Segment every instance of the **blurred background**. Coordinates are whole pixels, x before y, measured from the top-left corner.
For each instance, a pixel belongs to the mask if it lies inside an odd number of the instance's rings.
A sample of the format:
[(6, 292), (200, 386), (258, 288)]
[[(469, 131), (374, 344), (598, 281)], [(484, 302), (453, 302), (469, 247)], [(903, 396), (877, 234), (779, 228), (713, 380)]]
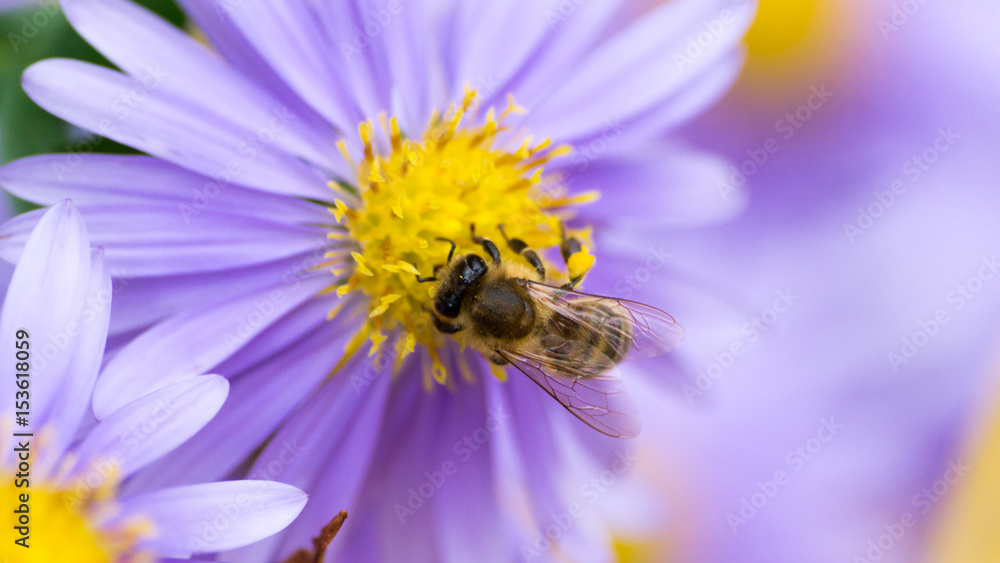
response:
[[(729, 222), (701, 229), (662, 233), (672, 253), (667, 282), (681, 295), (711, 293), (710, 298), (692, 296), (691, 306), (715, 310), (715, 322), (689, 328), (688, 358), (697, 381), (675, 402), (644, 407), (651, 420), (642, 442), (644, 490), (657, 490), (655, 518), (636, 510), (626, 494), (619, 512), (619, 551), (624, 561), (759, 562), (1000, 562), (1000, 400), (996, 383), (1000, 364), (1000, 66), (1000, 4), (989, 0), (761, 0), (758, 20), (747, 38), (747, 65), (741, 78), (723, 102), (680, 132), (689, 143), (725, 155), (732, 163), (730, 182), (714, 186), (724, 198), (744, 184), (750, 193), (745, 212)], [(51, 0), (2, 2), (0, 57), (0, 157), (4, 162), (43, 152), (126, 152), (130, 149), (74, 129), (35, 106), (20, 90), (19, 74), (34, 61), (59, 56), (106, 63), (72, 31)], [(183, 14), (168, 0), (140, 1), (181, 26)], [(10, 213), (25, 210), (23, 203), (10, 202)]]
[[(915, 0), (762, 0), (757, 22), (747, 38), (748, 62), (739, 83), (722, 103), (683, 132), (698, 145), (724, 153), (734, 165), (732, 183), (746, 182), (750, 195), (745, 214), (707, 233), (686, 233), (672, 244), (684, 272), (696, 272), (730, 292), (752, 330), (733, 329), (733, 337), (703, 346), (701, 370), (710, 378), (709, 402), (701, 411), (681, 408), (665, 414), (663, 451), (685, 474), (674, 478), (675, 536), (671, 549), (649, 559), (695, 561), (932, 561), (949, 562), (1000, 561), (1000, 491), (996, 484), (1000, 452), (997, 389), (1000, 286), (993, 272), (1000, 247), (1000, 96), (1000, 40), (990, 28), (1000, 15), (997, 2)], [(749, 349), (741, 357), (725, 355), (733, 342)], [(794, 293), (794, 304), (778, 303), (781, 291)]]

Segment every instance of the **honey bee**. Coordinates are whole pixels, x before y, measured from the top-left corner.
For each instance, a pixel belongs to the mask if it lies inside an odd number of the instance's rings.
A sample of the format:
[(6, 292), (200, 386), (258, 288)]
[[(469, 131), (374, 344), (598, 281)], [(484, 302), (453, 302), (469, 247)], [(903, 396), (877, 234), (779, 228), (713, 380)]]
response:
[[(514, 365), (584, 423), (609, 436), (627, 438), (638, 435), (641, 425), (636, 405), (619, 377), (617, 365), (624, 360), (656, 356), (670, 351), (682, 341), (684, 331), (671, 315), (649, 306), (630, 301), (575, 292), (582, 274), (561, 285), (547, 284), (544, 263), (520, 238), (509, 239), (500, 225), (500, 231), (512, 251), (524, 258), (526, 264), (501, 259), (497, 246), (490, 240), (475, 234), (475, 225), (470, 228), (473, 242), (482, 246), (490, 261), (475, 253), (455, 257), (456, 243), (447, 239), (438, 239), (452, 244), (446, 263), (435, 268), (435, 277), (417, 277), (420, 282), (435, 282), (433, 322), (439, 332), (458, 336), (489, 360), (498, 365)], [(581, 249), (581, 244), (563, 231), (560, 248), (564, 262)]]

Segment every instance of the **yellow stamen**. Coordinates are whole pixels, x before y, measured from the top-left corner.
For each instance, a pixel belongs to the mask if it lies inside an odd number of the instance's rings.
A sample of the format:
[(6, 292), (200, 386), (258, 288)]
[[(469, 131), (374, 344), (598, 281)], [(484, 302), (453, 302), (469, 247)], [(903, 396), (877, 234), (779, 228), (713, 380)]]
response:
[(381, 298), (380, 303), (376, 308), (371, 311), (369, 317), (373, 318), (381, 315), (387, 311), (390, 305), (403, 296), (394, 293), (393, 295), (385, 296)]
[(411, 353), (415, 352), (416, 336), (412, 333), (408, 333), (404, 342), (403, 350), (400, 357), (405, 357)]
[(515, 102), (513, 95), (508, 95), (508, 106), (501, 115), (501, 121), (505, 118), (512, 114), (522, 114), (527, 113), (526, 109), (517, 105)]
[[(92, 463), (80, 476), (70, 479), (56, 479), (32, 475), (29, 488), (16, 486), (14, 474), (0, 469), (0, 495), (14, 503), (0, 515), (4, 541), (0, 546), (0, 559), (28, 563), (47, 563), (55, 561), (70, 561), (82, 563), (105, 563), (111, 561), (126, 561), (138, 563), (153, 563), (154, 555), (136, 546), (157, 533), (153, 523), (145, 518), (133, 516), (110, 525), (104, 523), (120, 514), (121, 509), (116, 502), (119, 481), (117, 466), (108, 459)], [(64, 462), (57, 474), (66, 474), (75, 463), (75, 458)], [(22, 537), (17, 526), (27, 526), (29, 533)], [(35, 443), (34, 448), (42, 448), (41, 444)], [(17, 512), (23, 506), (25, 510)]]
[(431, 373), (435, 381), (436, 381), (440, 384), (446, 384), (448, 380), (448, 374), (447, 370), (440, 359), (438, 350), (432, 347), (428, 349), (430, 356), (432, 365), (431, 369)]
[(390, 121), (390, 139), (393, 152), (399, 152), (401, 145), (401, 135), (400, 130), (398, 125), (398, 121), (396, 117), (392, 117)]
[[(420, 344), (429, 351), (424, 363), (426, 382), (448, 383), (448, 372), (437, 350), (448, 340), (435, 329), (431, 321), (435, 284), (417, 282), (419, 277), (430, 277), (436, 266), (444, 265), (450, 246), (441, 238), (456, 242), (456, 256), (472, 252), (483, 254), (483, 248), (472, 241), (470, 227), (475, 223), (477, 234), (496, 240), (505, 259), (524, 261), (505, 246), (498, 226), (503, 224), (508, 235), (540, 250), (560, 243), (560, 221), (572, 216), (567, 208), (591, 196), (550, 196), (559, 179), (546, 174), (541, 166), (569, 151), (567, 146), (554, 146), (548, 138), (534, 144), (530, 137), (500, 143), (497, 136), (506, 131), (502, 121), (512, 114), (525, 112), (509, 97), (507, 108), (498, 116), (492, 107), (481, 121), (476, 118), (477, 91), (468, 88), (461, 102), (443, 114), (435, 111), (423, 136), (403, 136), (396, 118), (379, 117), (384, 142), (377, 143), (370, 122), (361, 123), (358, 129), (365, 156), (357, 164), (359, 202), (349, 204), (337, 198), (331, 211), (346, 228), (348, 237), (358, 245), (352, 254), (354, 270), (346, 281), (337, 281), (335, 292), (341, 297), (358, 289), (369, 298), (369, 323), (348, 347), (351, 354), (370, 336), (376, 350), (389, 336), (400, 335), (396, 365)], [(570, 271), (586, 271), (594, 261), (589, 253), (580, 253)], [(459, 358), (456, 364), (463, 378), (469, 379), (473, 371)], [(556, 266), (548, 265), (555, 279), (568, 279)], [(375, 154), (375, 145), (392, 147), (390, 154)]]
[(547, 200), (540, 204), (541, 208), (552, 209), (570, 206), (587, 204), (597, 201), (600, 197), (600, 193), (596, 191), (590, 191), (569, 197), (560, 197)]
[(340, 223), (342, 219), (350, 210), (347, 206), (343, 201), (339, 199), (334, 199), (335, 208), (329, 209), (333, 213), (338, 224)]
[(358, 267), (358, 271), (367, 276), (374, 276), (374, 273), (368, 268), (366, 263), (367, 261), (365, 257), (361, 254), (357, 252), (350, 253), (357, 263)]
[(345, 304), (346, 303), (340, 303), (334, 307), (327, 313), (326, 320), (329, 321), (335, 318), (340, 312)]
[(385, 183), (386, 179), (381, 175), (381, 168), (380, 161), (377, 157), (372, 164), (370, 173), (369, 174), (369, 181), (373, 183)]
[(350, 154), (345, 141), (342, 139), (335, 143), (338, 149), (345, 160), (347, 162), (352, 165), (355, 164)]
[(370, 357), (374, 356), (378, 352), (383, 342), (388, 338), (378, 330), (373, 331), (370, 337), (372, 344), (371, 348), (368, 355)]
[(364, 146), (364, 154), (366, 162), (370, 162), (374, 159), (374, 155), (371, 142), (372, 138), (372, 133), (370, 123), (364, 122), (359, 125), (359, 135)]

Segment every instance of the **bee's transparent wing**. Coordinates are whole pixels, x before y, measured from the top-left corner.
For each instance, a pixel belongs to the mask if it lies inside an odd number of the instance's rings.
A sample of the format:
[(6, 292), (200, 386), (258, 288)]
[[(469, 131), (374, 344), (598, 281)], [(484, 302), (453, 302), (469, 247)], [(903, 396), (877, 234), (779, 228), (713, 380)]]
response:
[[(592, 331), (604, 334), (608, 343), (617, 349), (619, 358), (623, 360), (653, 357), (669, 352), (678, 346), (684, 338), (684, 330), (671, 315), (653, 307), (632, 301), (581, 293), (527, 280), (520, 280), (534, 301), (544, 303), (567, 322), (583, 325)], [(611, 310), (615, 315), (603, 314)]]
[(582, 342), (565, 340), (557, 336), (550, 336), (543, 340), (543, 351), (496, 351), (531, 379), (578, 418), (596, 430), (612, 437), (629, 438), (637, 436), (641, 429), (641, 420), (635, 403), (620, 380), (615, 364), (599, 351)]

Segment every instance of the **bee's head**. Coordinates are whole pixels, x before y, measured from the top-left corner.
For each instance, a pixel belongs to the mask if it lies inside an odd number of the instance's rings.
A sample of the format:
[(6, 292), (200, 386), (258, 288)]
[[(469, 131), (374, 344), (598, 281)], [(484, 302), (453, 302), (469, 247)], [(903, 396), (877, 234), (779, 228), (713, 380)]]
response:
[(488, 266), (485, 260), (476, 254), (472, 253), (455, 259), (441, 272), (440, 283), (435, 300), (435, 310), (442, 316), (448, 318), (454, 318), (458, 317), (466, 289), (480, 278), (487, 271)]

